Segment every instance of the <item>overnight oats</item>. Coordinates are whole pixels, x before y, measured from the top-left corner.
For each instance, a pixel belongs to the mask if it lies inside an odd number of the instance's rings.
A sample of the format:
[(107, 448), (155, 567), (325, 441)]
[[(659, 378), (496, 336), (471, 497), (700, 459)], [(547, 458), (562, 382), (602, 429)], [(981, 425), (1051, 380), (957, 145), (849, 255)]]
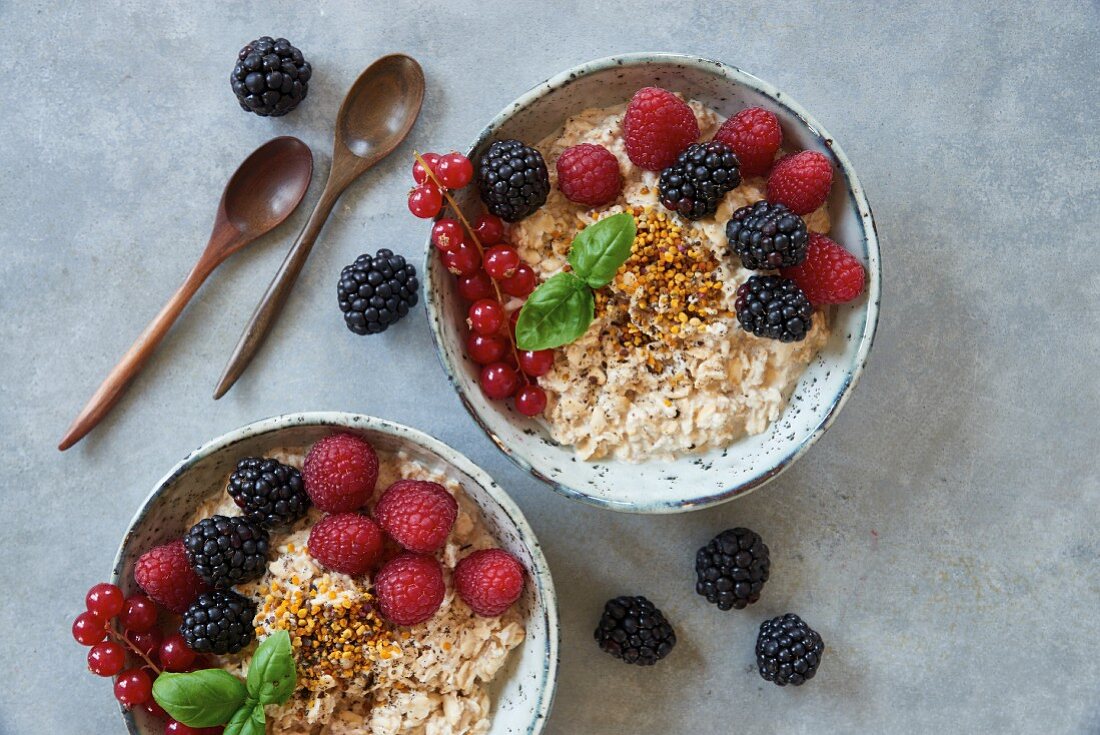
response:
[[(821, 152), (785, 149), (778, 116), (762, 108), (746, 108), (727, 120), (704, 104), (649, 86), (619, 106), (580, 110), (542, 141), (493, 141), (476, 162), (476, 183), (487, 212), (471, 224), (447, 193), (447, 176), (434, 174), (409, 197), (413, 213), (431, 192), (419, 191), (434, 182), (459, 220), (445, 216), (436, 221), (431, 237), (468, 304), (466, 352), (480, 367), (479, 382), (487, 398), (512, 400), (517, 413), (540, 420), (554, 441), (573, 448), (581, 460), (661, 461), (727, 446), (745, 436), (763, 433), (779, 418), (803, 372), (830, 338), (828, 305), (848, 302), (863, 292), (865, 273), (859, 261), (829, 237), (831, 222), (827, 201), (834, 175), (830, 162)], [(417, 165), (446, 173), (448, 164), (424, 157)]]
[[(259, 732), (308, 735), (354, 733), (435, 735), (489, 732), (493, 704), (487, 687), (525, 636), (524, 618), (517, 603), (527, 574), (518, 560), (498, 547), (478, 508), (455, 481), (399, 452), (376, 451), (368, 442), (350, 434), (334, 434), (309, 447), (286, 449), (240, 460), (223, 488), (212, 489), (209, 499), (195, 511), (184, 539), (145, 552), (134, 568), (137, 583), (153, 602), (182, 616), (174, 641), (191, 656), (184, 667), (164, 666), (151, 691), (163, 713), (196, 728), (231, 723), (230, 717), (260, 718)], [(219, 723), (204, 719), (201, 710), (215, 717), (209, 684), (186, 678), (200, 675), (225, 679), (227, 691), (239, 689), (244, 699), (221, 711)], [(280, 693), (262, 699), (263, 686)]]

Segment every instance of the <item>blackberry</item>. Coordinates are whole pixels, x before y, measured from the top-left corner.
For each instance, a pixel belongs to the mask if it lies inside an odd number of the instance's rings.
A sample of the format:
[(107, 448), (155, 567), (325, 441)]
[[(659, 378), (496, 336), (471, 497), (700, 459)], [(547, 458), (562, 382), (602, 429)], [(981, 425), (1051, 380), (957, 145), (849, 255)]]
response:
[(767, 270), (796, 266), (805, 260), (808, 243), (808, 232), (804, 220), (782, 204), (761, 200), (751, 205), (738, 209), (726, 224), (726, 234), (731, 252), (739, 256), (744, 269)]
[(200, 595), (183, 614), (179, 632), (183, 637), (188, 648), (196, 652), (218, 654), (237, 653), (252, 641), (254, 634), (253, 621), (256, 614), (256, 604), (250, 599), (235, 592), (218, 590)]
[(676, 642), (675, 632), (662, 613), (645, 596), (623, 596), (608, 601), (595, 633), (595, 638), (601, 649), (627, 663), (641, 665), (652, 665), (669, 654)]
[(267, 35), (250, 43), (240, 50), (237, 62), (230, 76), (231, 86), (242, 109), (263, 116), (282, 116), (294, 109), (307, 95), (312, 69), (300, 51), (284, 38), (273, 39)]
[(770, 562), (768, 549), (759, 535), (751, 530), (739, 527), (723, 531), (697, 552), (696, 561), (697, 584), (695, 591), (722, 610), (741, 609), (759, 600), (761, 589), (769, 577)]
[(737, 316), (743, 328), (757, 336), (774, 339), (784, 342), (795, 342), (804, 339), (812, 324), (813, 306), (804, 293), (793, 280), (779, 276), (768, 275), (751, 277), (737, 289), (735, 304)]
[(406, 315), (417, 304), (419, 284), (414, 265), (406, 263), (403, 256), (394, 254), (391, 250), (382, 248), (373, 256), (366, 254), (360, 255), (354, 263), (342, 269), (338, 285), (338, 302), (348, 329), (360, 335), (381, 333)]
[(797, 687), (815, 676), (824, 648), (824, 644), (820, 635), (806, 625), (798, 615), (790, 613), (761, 623), (755, 650), (759, 672), (765, 680), (772, 681), (780, 686), (792, 685)]
[(550, 190), (548, 171), (543, 157), (539, 151), (515, 139), (493, 142), (478, 161), (477, 180), (481, 198), (491, 213), (508, 222), (516, 222), (530, 215), (545, 203)]
[(261, 576), (265, 568), (269, 542), (268, 533), (263, 527), (242, 517), (231, 517), (216, 515), (200, 521), (191, 528), (184, 537), (185, 552), (190, 566), (206, 583), (217, 589), (223, 589)]
[(730, 147), (716, 140), (705, 143), (693, 144), (680, 154), (675, 163), (661, 172), (658, 185), (661, 203), (667, 208), (693, 221), (714, 214), (724, 195), (741, 183), (738, 159)]
[(298, 469), (281, 463), (274, 459), (258, 457), (248, 457), (239, 461), (229, 480), (227, 490), (234, 501), (243, 511), (246, 518), (266, 528), (270, 528), (292, 523), (305, 515), (310, 505), (310, 499), (304, 488), (303, 480)]

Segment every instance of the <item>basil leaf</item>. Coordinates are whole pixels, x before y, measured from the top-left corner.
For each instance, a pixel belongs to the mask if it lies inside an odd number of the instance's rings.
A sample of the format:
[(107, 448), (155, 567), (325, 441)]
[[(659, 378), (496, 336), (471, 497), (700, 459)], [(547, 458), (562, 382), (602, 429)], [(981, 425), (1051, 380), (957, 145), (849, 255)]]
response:
[(556, 347), (573, 342), (584, 334), (594, 317), (594, 302), (593, 291), (579, 278), (571, 272), (562, 272), (555, 275), (540, 285), (530, 295), (521, 310), (516, 328), (517, 347), (522, 350), (538, 350)]
[(247, 676), (247, 689), (250, 696), (262, 704), (283, 703), (292, 695), (296, 684), (296, 669), (289, 634), (286, 630), (279, 630), (267, 638), (258, 646), (251, 660)]
[(253, 704), (244, 706), (238, 709), (223, 731), (223, 735), (266, 735), (264, 706), (258, 702)]
[(195, 728), (212, 727), (226, 723), (245, 703), (247, 696), (245, 685), (236, 677), (221, 669), (208, 669), (187, 673), (163, 673), (156, 678), (153, 687), (153, 699), (174, 719)]
[(575, 273), (594, 290), (610, 284), (619, 269), (631, 255), (632, 246), (636, 235), (636, 225), (631, 213), (623, 212), (602, 219), (584, 228), (573, 241), (568, 259)]

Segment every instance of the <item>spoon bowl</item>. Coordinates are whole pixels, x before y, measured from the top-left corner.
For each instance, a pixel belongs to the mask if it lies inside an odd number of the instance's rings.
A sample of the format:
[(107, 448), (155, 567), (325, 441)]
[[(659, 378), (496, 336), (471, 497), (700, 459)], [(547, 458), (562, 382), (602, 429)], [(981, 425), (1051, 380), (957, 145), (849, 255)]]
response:
[(284, 136), (273, 139), (256, 150), (244, 161), (232, 176), (225, 189), (221, 205), (226, 219), (241, 233), (257, 237), (270, 231), (288, 217), (298, 205), (305, 194), (311, 181), (313, 160), (309, 147), (297, 138)]
[(373, 164), (386, 156), (404, 140), (417, 118), (423, 100), (425, 85), (423, 73), (418, 63), (408, 56), (396, 54), (380, 58), (362, 73), (347, 94), (340, 108), (337, 121), (335, 147), (344, 147), (355, 156)]

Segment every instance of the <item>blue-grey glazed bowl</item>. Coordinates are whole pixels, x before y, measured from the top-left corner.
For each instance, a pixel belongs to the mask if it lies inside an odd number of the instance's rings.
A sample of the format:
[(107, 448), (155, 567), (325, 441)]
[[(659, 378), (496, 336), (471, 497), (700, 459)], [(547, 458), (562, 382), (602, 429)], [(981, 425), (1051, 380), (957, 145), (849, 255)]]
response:
[[(252, 423), (206, 443), (179, 462), (157, 485), (134, 516), (116, 555), (112, 580), (128, 594), (137, 592), (132, 570), (139, 556), (150, 548), (182, 536), (197, 506), (220, 488), (241, 457), (261, 456), (276, 448), (307, 447), (324, 436), (340, 431), (360, 435), (379, 450), (392, 452), (402, 450), (431, 469), (438, 470), (460, 483), (479, 509), (500, 546), (517, 556), (529, 572), (529, 581), (519, 604), (526, 614), (527, 636), (491, 685), (494, 711), (490, 735), (537, 735), (542, 732), (553, 702), (557, 679), (560, 632), (554, 585), (541, 547), (519, 508), (500, 486), (462, 454), (420, 431), (378, 418), (340, 412), (317, 412), (285, 415)], [(127, 731), (132, 735), (161, 735), (164, 724), (143, 713), (121, 709)]]
[[(532, 144), (560, 129), (567, 117), (587, 108), (623, 104), (643, 86), (659, 86), (698, 100), (727, 117), (748, 106), (762, 106), (778, 114), (787, 146), (820, 151), (830, 159), (836, 173), (829, 201), (833, 237), (861, 260), (869, 276), (866, 292), (856, 301), (833, 308), (831, 339), (804, 372), (783, 415), (766, 431), (701, 455), (686, 456), (672, 462), (657, 460), (636, 464), (614, 461), (587, 462), (577, 459), (571, 447), (557, 445), (538, 421), (522, 417), (507, 403), (487, 400), (478, 386), (478, 368), (464, 353), (465, 309), (453, 278), (435, 255), (430, 240), (426, 243), (425, 282), (427, 315), (445, 372), (470, 414), (508, 457), (562, 494), (603, 508), (642, 513), (673, 513), (708, 507), (739, 497), (769, 482), (790, 466), (826, 431), (850, 396), (868, 358), (877, 325), (881, 278), (878, 242), (871, 210), (850, 162), (832, 136), (795, 101), (763, 80), (721, 62), (685, 55), (662, 53), (634, 53), (591, 61), (569, 69), (526, 92), (491, 120), (469, 149), (473, 159), (495, 140), (514, 137)], [(474, 186), (459, 193), (464, 211), (480, 211)]]

